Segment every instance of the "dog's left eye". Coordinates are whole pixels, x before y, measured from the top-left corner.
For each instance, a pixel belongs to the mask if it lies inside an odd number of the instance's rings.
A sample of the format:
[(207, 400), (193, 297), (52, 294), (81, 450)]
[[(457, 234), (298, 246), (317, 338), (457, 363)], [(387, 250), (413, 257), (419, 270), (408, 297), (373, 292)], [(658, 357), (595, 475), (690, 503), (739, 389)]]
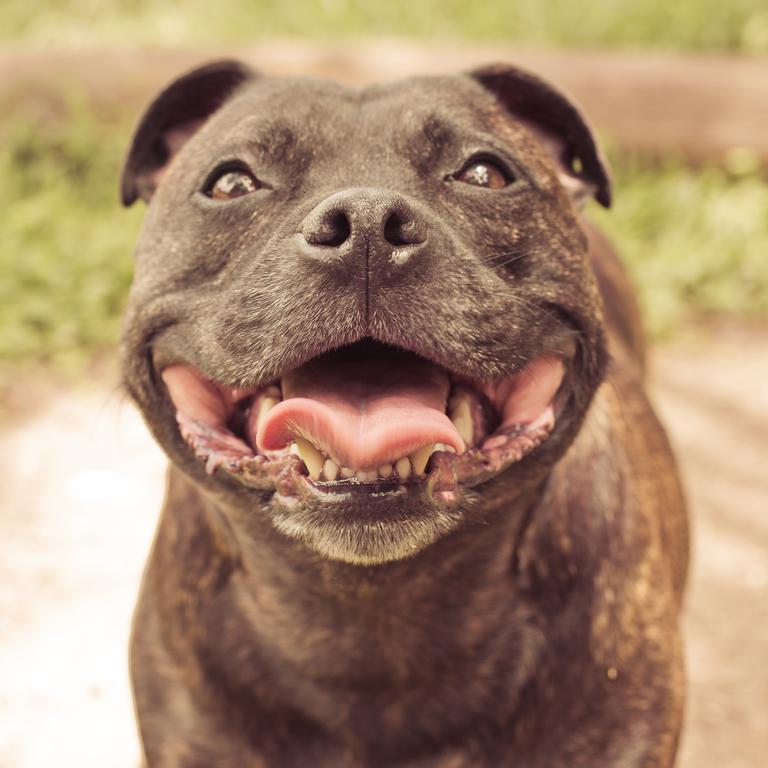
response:
[(477, 186), (484, 187), (491, 189), (499, 189), (508, 186), (513, 180), (508, 173), (498, 165), (488, 160), (483, 159), (474, 161), (467, 165), (454, 176), (456, 180)]
[(213, 178), (206, 187), (205, 194), (215, 200), (232, 200), (254, 192), (262, 186), (254, 176), (245, 170), (236, 169), (226, 171)]

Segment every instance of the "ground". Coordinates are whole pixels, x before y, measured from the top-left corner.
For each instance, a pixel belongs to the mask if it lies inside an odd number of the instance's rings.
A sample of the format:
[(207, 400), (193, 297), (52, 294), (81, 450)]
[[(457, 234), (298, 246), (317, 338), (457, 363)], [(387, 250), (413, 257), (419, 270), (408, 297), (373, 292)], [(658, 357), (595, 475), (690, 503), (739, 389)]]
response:
[[(5, 468), (0, 517), (0, 768), (48, 768), (52, 766), (135, 768), (139, 759), (126, 670), (127, 640), (130, 616), (161, 500), (164, 461), (133, 409), (116, 390), (95, 384), (87, 389), (45, 387), (36, 407), (9, 418), (0, 437), (0, 460)], [(768, 373), (768, 329), (718, 325), (679, 334), (673, 342), (657, 347), (652, 358), (652, 393), (676, 447), (688, 493), (692, 517), (693, 557), (685, 620), (690, 685), (687, 721), (679, 765), (684, 768), (759, 768), (768, 753), (768, 673), (764, 664), (768, 647)]]

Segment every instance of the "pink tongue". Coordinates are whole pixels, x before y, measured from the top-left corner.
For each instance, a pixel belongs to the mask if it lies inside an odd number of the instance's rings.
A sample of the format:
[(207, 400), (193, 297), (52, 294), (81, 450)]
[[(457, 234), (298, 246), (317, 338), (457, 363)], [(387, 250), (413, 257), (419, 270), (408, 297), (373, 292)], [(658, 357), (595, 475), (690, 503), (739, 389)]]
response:
[(555, 354), (549, 353), (541, 356), (528, 364), (521, 373), (493, 384), (482, 384), (481, 388), (502, 416), (502, 427), (518, 424), (528, 424), (536, 420), (551, 403), (561, 384), (565, 373), (565, 368), (561, 357)]
[(282, 381), (283, 400), (258, 422), (256, 444), (260, 451), (280, 450), (298, 436), (305, 438), (344, 466), (354, 469), (370, 469), (393, 462), (427, 444), (442, 443), (451, 446), (459, 453), (463, 452), (464, 444), (455, 427), (445, 413), (449, 384), (447, 373), (427, 362), (413, 356), (394, 352), (383, 356), (379, 354), (362, 359), (345, 354), (329, 355), (311, 362), (285, 376)]

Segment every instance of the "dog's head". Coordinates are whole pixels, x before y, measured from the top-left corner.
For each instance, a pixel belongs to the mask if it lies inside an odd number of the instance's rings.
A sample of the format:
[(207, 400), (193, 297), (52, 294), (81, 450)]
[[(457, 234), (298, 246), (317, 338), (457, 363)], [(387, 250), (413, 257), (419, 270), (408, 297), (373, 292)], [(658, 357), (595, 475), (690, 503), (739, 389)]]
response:
[(329, 557), (360, 563), (383, 562), (413, 554), (461, 524), (479, 488), (502, 489), (509, 499), (540, 483), (573, 439), (603, 373), (606, 359), (598, 299), (575, 209), (590, 194), (607, 206), (610, 184), (590, 130), (574, 106), (548, 84), (515, 68), (494, 66), (456, 77), (420, 78), (355, 91), (327, 82), (260, 77), (237, 62), (218, 62), (184, 75), (159, 94), (140, 122), (125, 164), (121, 192), (126, 205), (141, 197), (150, 203), (136, 255), (136, 273), (124, 334), (124, 370), (127, 385), (172, 461), (241, 515), (269, 516), (276, 527)]

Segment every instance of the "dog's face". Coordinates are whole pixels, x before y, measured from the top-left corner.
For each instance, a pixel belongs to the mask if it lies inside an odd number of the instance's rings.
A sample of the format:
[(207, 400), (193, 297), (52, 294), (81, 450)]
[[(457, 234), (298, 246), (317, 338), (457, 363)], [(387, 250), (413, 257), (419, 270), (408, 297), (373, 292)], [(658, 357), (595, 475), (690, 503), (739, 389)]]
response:
[(139, 127), (123, 173), (123, 200), (152, 199), (137, 251), (136, 274), (123, 340), (126, 384), (170, 458), (240, 516), (269, 516), (278, 529), (328, 557), (359, 563), (382, 562), (411, 555), (458, 526), (482, 492), (512, 498), (540, 481), (570, 443), (602, 376), (605, 358), (597, 296), (574, 209), (576, 200), (592, 192), (607, 205), (609, 184), (589, 130), (572, 105), (547, 85), (512, 68), (489, 68), (466, 76), (416, 79), (357, 91), (329, 83), (261, 78), (233, 62), (223, 62), (189, 73), (157, 97)]

